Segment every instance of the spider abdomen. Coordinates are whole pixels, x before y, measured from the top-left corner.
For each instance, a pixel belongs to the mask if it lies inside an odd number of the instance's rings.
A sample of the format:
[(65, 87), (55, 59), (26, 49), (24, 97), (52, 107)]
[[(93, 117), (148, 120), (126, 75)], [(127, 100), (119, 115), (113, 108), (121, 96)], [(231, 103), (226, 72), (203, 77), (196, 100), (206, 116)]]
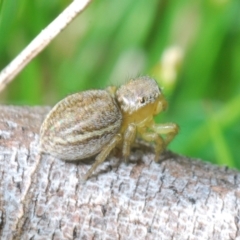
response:
[(51, 155), (64, 160), (76, 160), (90, 157), (98, 153), (119, 131), (122, 121), (122, 114), (114, 98), (112, 98), (109, 92), (105, 90), (91, 90), (83, 92), (76, 93), (67, 97), (61, 101), (50, 111), (41, 127), (40, 134), (41, 135), (40, 142), (40, 148), (42, 152), (50, 153)]

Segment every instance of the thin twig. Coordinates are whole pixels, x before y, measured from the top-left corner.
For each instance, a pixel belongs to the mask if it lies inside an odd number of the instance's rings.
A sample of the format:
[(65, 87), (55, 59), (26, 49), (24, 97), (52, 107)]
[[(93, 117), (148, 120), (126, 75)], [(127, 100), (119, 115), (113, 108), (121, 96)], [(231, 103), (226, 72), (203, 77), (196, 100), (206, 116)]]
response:
[(66, 26), (81, 12), (84, 10), (91, 1), (92, 0), (74, 0), (58, 17), (43, 30), (40, 33), (13, 61), (0, 72), (0, 91), (2, 91), (6, 86), (27, 64), (47, 46)]

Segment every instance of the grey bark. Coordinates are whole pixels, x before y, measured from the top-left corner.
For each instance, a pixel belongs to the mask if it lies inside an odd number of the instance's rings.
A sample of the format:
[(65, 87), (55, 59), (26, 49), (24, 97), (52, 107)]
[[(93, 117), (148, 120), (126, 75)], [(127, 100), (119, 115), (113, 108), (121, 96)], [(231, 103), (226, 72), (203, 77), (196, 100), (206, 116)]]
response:
[(240, 175), (239, 171), (213, 165), (196, 159), (192, 159), (169, 152), (165, 152), (160, 163), (154, 163), (154, 155), (150, 148), (143, 147), (133, 148), (128, 165), (120, 161), (121, 157), (117, 154), (112, 156), (98, 168), (93, 177), (83, 184), (80, 177), (91, 167), (89, 163), (65, 162), (47, 155), (38, 156), (39, 128), (49, 108), (37, 107), (22, 107), (0, 106), (0, 239), (122, 239), (235, 239), (240, 238), (239, 228), (240, 202)]

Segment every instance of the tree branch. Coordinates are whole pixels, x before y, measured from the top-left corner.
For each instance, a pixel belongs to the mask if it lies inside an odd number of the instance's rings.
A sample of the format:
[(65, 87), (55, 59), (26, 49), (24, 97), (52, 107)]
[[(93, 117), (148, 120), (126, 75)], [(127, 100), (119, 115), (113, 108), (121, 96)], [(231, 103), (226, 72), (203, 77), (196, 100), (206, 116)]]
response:
[(40, 160), (37, 149), (40, 125), (50, 108), (34, 107), (22, 107), (0, 106), (0, 239), (7, 239), (225, 239), (235, 239), (240, 236), (239, 230), (240, 196), (240, 173), (235, 170), (217, 166), (208, 163), (167, 152), (162, 157), (162, 163), (154, 163), (154, 155), (150, 149), (138, 147), (132, 150), (129, 164), (119, 161), (120, 157), (113, 155), (108, 162), (104, 162), (97, 170), (94, 176), (82, 185), (81, 178), (90, 166), (89, 164), (72, 162), (65, 162), (44, 154)]
[(81, 12), (82, 12), (91, 1), (92, 0), (74, 0), (58, 17), (43, 30), (40, 33), (13, 61), (6, 67), (0, 72), (0, 92), (5, 88), (7, 84), (11, 82), (11, 81), (26, 65), (46, 47), (65, 27)]

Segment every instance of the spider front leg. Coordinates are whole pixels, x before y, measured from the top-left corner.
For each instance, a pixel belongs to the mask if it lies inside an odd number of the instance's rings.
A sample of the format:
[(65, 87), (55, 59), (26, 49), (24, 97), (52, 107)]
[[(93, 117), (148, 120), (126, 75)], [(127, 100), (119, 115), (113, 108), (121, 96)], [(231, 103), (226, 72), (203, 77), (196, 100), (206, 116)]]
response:
[(157, 162), (159, 161), (159, 157), (163, 150), (164, 150), (165, 146), (163, 138), (157, 133), (155, 132), (148, 132), (145, 128), (143, 132), (143, 129), (140, 133), (141, 136), (143, 140), (147, 141), (148, 142), (154, 142), (155, 144), (155, 162)]
[(166, 137), (164, 141), (165, 149), (170, 142), (171, 142), (178, 132), (179, 130), (179, 128), (177, 124), (171, 123), (161, 124), (157, 124), (153, 123), (150, 127), (153, 131), (159, 134), (163, 134), (167, 136)]

